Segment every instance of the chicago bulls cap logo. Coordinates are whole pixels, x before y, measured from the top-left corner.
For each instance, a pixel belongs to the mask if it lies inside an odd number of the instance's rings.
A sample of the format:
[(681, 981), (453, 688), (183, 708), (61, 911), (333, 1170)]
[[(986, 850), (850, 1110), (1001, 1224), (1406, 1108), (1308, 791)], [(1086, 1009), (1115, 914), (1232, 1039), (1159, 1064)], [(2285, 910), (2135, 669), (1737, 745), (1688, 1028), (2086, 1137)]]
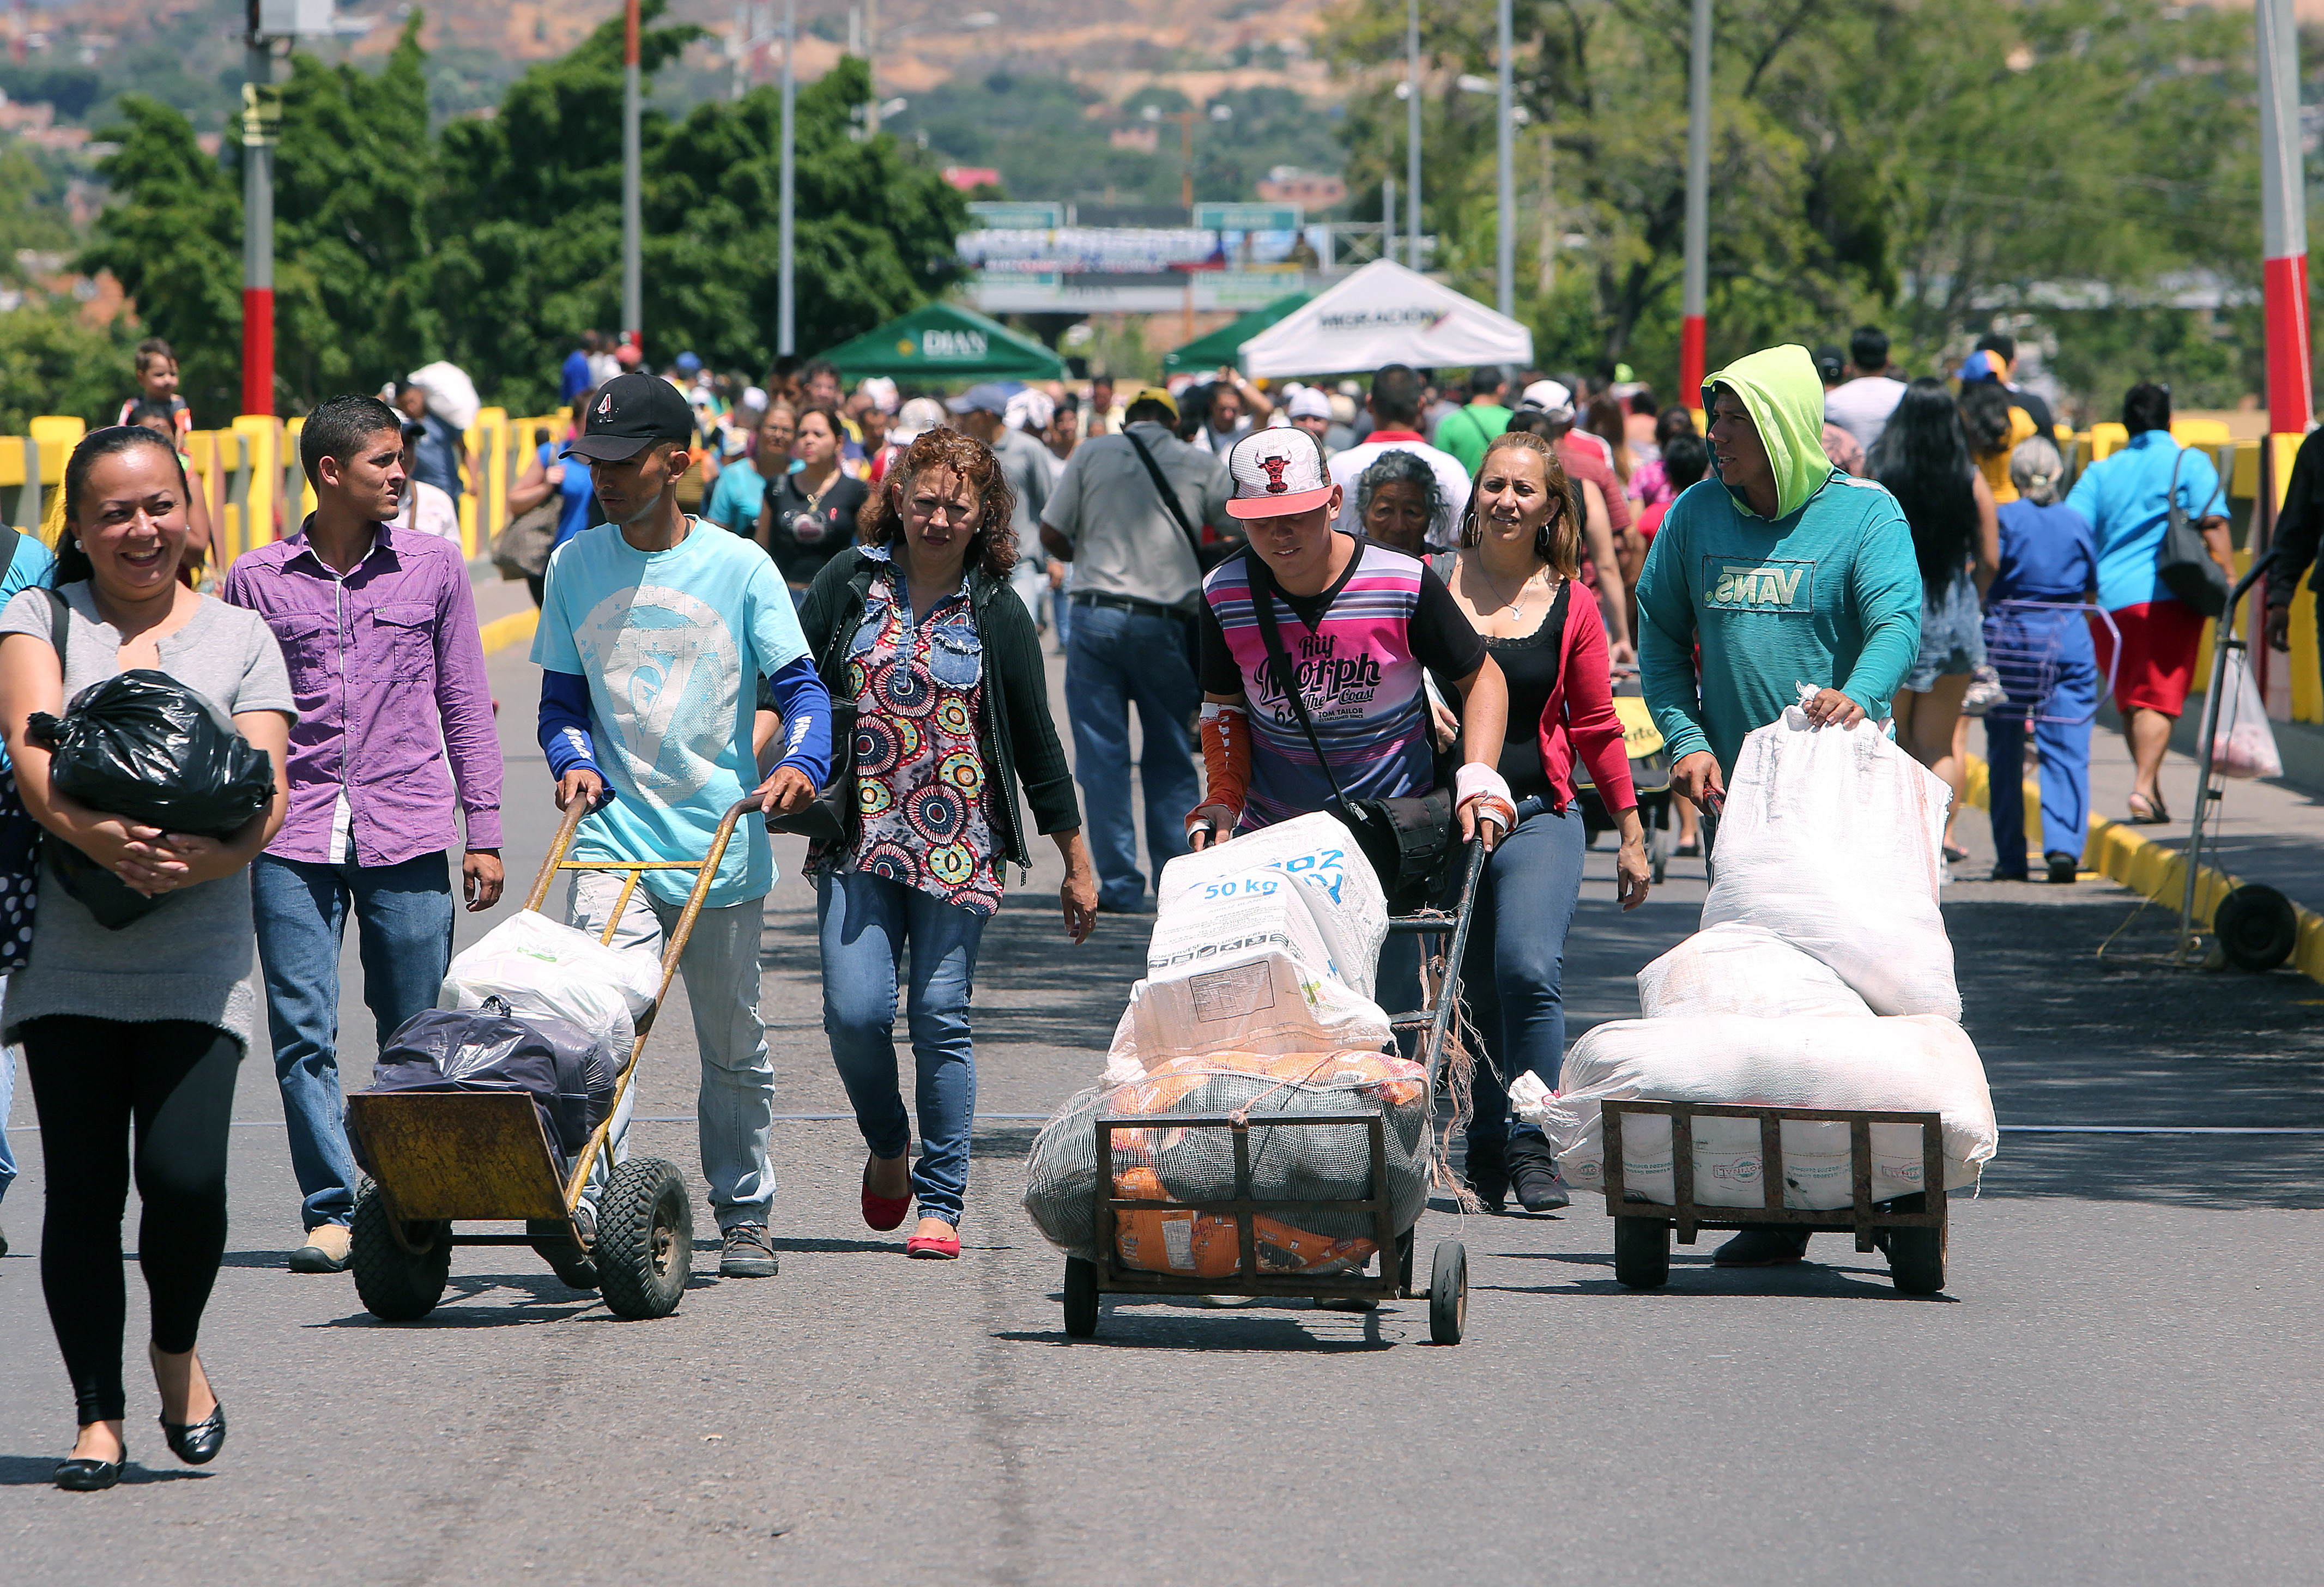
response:
[(1288, 457), (1279, 456), (1259, 458), (1259, 466), (1266, 471), (1268, 482), (1265, 488), (1268, 493), (1279, 494), (1287, 492), (1288, 488), (1284, 477), (1290, 462)]

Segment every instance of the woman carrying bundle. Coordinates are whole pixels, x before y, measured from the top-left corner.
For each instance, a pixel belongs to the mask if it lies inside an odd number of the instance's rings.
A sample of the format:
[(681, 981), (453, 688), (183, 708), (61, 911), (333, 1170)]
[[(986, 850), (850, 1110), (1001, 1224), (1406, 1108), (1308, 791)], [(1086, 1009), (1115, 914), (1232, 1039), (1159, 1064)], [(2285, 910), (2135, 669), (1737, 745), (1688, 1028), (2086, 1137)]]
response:
[[(22, 590), (0, 614), (0, 719), (25, 808), (49, 835), (161, 907), (116, 930), (106, 928), (43, 863), (28, 964), (9, 979), (5, 1039), (22, 1042), (38, 1108), (48, 1178), (42, 1259), (42, 1290), (77, 1397), (79, 1438), (54, 1478), (65, 1489), (108, 1489), (122, 1473), (124, 1404), (121, 1349), (125, 1308), (120, 1225), (133, 1167), (143, 1206), (137, 1249), (152, 1304), (151, 1354), (166, 1441), (189, 1464), (214, 1459), (225, 1438), (225, 1417), (194, 1352), (198, 1324), (225, 1248), (226, 1133), (238, 1063), (258, 1037), (260, 1002), (248, 867), (284, 819), (287, 737), (296, 711), (280, 648), (260, 615), (189, 590), (177, 577), (188, 540), (187, 478), (170, 438), (128, 425), (92, 432), (73, 451), (64, 477), (65, 530), (53, 581), (65, 606), (62, 657), (54, 647), (58, 619), (47, 589)], [(51, 789), (51, 752), (26, 734), (32, 713), (60, 714), (79, 691), (132, 668), (157, 669), (229, 713), (236, 731), (272, 760), (273, 793), (263, 810), (226, 840), (157, 830), (82, 805)]]

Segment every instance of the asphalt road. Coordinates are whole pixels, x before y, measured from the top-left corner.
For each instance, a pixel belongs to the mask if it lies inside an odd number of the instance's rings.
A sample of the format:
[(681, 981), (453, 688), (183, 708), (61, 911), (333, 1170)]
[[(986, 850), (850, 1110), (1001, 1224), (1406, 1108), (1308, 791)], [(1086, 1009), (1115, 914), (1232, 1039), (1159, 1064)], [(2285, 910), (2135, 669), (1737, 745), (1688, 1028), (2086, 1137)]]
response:
[[(2007, 1134), (1978, 1200), (1955, 1202), (1950, 1291), (1933, 1302), (1898, 1298), (1878, 1259), (1825, 1235), (1802, 1269), (1721, 1273), (1682, 1246), (1667, 1291), (1633, 1295), (1611, 1280), (1609, 1221), (1588, 1205), (1557, 1218), (1426, 1216), (1420, 1240), (1464, 1240), (1474, 1282), (1466, 1343), (1432, 1347), (1418, 1302), (1375, 1314), (1110, 1305), (1096, 1342), (1066, 1344), (1056, 1298), (1061, 1265), (1016, 1205), (1033, 1122), (1090, 1078), (1143, 952), (1143, 922), (1112, 917), (1078, 950), (1060, 937), (1050, 857), (987, 933), (976, 1005), (983, 1121), (961, 1262), (912, 1263), (855, 1213), (861, 1141), (849, 1123), (795, 1119), (778, 1127), (779, 1278), (717, 1282), (706, 1252), (682, 1309), (660, 1323), (622, 1323), (518, 1250), (462, 1250), (445, 1306), (420, 1325), (375, 1323), (345, 1279), (283, 1272), (299, 1222), (265, 1062), (247, 1066), (236, 1111), (231, 1246), (202, 1342), (234, 1428), (223, 1459), (195, 1472), (161, 1449), (151, 1389), (132, 1375), (131, 1479), (107, 1495), (58, 1493), (47, 1473), (70, 1438), (70, 1404), (39, 1298), (37, 1137), (14, 1134), (26, 1175), (1, 1212), (16, 1248), (0, 1266), (0, 1582), (940, 1582), (1230, 1583), (1345, 1581), (2104, 1583), (2292, 1582), (2320, 1573), (2319, 1319), (2324, 1313), (2324, 1136)], [(2005, 1124), (2324, 1128), (2314, 983), (2163, 970), (2163, 921), (2114, 888), (1956, 887), (1948, 906), (1969, 1011)], [(1636, 916), (1618, 916), (1606, 853), (1593, 855), (1568, 973), (1577, 1026), (1636, 1011), (1630, 973), (1692, 928), (1702, 882), (1688, 864)], [(767, 912), (765, 992), (784, 1113), (844, 1112), (820, 1032), (810, 898), (787, 879)], [(537, 864), (550, 827), (525, 665), (494, 660), (510, 755), (512, 881)], [(673, 1009), (645, 1065), (638, 1147), (694, 1167), (690, 1025)], [(369, 1056), (351, 998), (352, 1072)]]

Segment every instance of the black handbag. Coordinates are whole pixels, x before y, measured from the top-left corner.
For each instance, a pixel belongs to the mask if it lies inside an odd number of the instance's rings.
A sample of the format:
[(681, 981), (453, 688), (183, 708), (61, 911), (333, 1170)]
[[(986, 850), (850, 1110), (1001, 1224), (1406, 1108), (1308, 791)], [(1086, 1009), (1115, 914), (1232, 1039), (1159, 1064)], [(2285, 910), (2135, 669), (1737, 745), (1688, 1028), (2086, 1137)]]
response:
[(2225, 613), (2231, 586), (2226, 571), (2211, 555), (2199, 525), (2202, 514), (2190, 514), (2181, 504), (2175, 490), (2186, 447), (2174, 460), (2170, 488), (2166, 496), (2166, 528), (2155, 558), (2157, 574), (2172, 596), (2207, 618), (2217, 619)]
[(770, 815), (766, 821), (767, 832), (807, 836), (815, 846), (837, 846), (852, 844), (857, 807), (854, 766), (854, 730), (857, 709), (854, 701), (831, 700), (832, 770), (814, 799), (791, 813)]
[(1348, 826), (1357, 845), (1378, 875), (1391, 913), (1407, 913), (1422, 905), (1442, 869), (1451, 844), (1453, 808), (1451, 792), (1441, 786), (1425, 795), (1350, 798), (1341, 788), (1307, 711), (1298, 680), (1281, 641), (1272, 609), (1273, 584), (1262, 567), (1250, 564), (1250, 586), (1254, 611), (1277, 684), (1290, 703), (1296, 717), (1333, 789), (1333, 813)]

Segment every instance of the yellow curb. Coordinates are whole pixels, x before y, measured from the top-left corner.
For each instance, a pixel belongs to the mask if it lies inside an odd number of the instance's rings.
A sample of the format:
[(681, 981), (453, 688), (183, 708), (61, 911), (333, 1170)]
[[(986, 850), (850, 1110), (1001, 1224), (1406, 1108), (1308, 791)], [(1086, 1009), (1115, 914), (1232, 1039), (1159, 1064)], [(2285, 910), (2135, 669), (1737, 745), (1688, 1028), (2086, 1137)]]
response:
[[(2174, 909), (2182, 902), (2187, 880), (2183, 855), (2151, 841), (2135, 827), (2092, 814), (2081, 863), (2085, 872), (2097, 872)], [(2291, 963), (2310, 979), (2324, 983), (2324, 916), (2295, 902), (2300, 931)], [(2218, 902), (2242, 881), (2207, 864), (2201, 867), (2196, 892), (2197, 924), (2208, 928)], [(1969, 755), (1966, 769), (1966, 801), (1977, 808), (1987, 808), (1991, 771), (1982, 757)], [(2041, 803), (2038, 784), (2030, 779), (2024, 784), (2024, 809), (2037, 821)]]
[(482, 624), (480, 631), (484, 651), (488, 655), (514, 644), (529, 641), (534, 634), (538, 621), (538, 610), (526, 610), (502, 617)]

